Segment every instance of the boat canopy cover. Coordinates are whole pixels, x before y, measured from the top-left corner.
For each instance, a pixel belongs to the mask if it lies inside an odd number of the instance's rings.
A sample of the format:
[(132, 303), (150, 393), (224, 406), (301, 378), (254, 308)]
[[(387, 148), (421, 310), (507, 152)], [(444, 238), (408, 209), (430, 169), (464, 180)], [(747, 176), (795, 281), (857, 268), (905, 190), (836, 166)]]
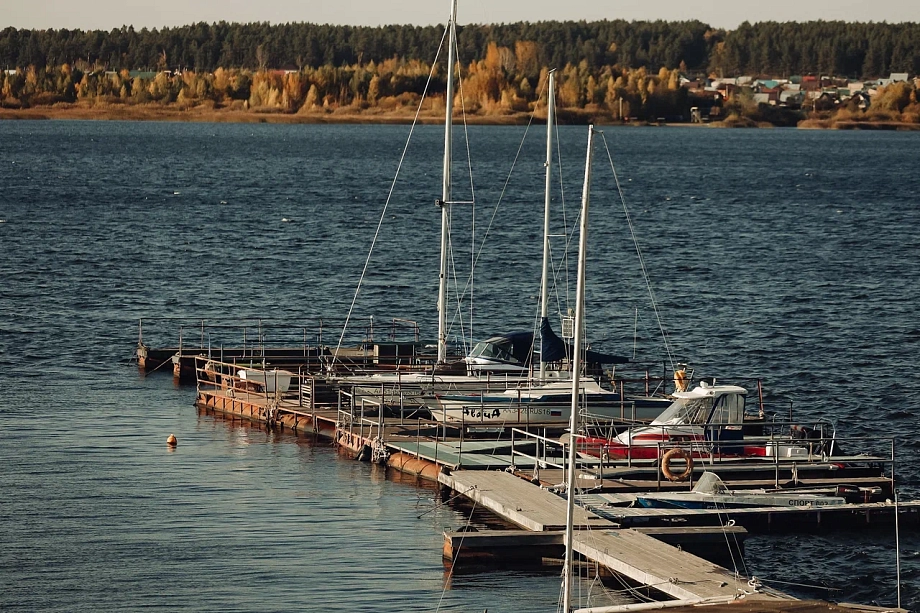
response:
[(718, 475), (709, 471), (704, 471), (692, 489), (692, 492), (704, 494), (730, 494), (731, 492)]
[[(541, 324), (541, 335), (542, 339), (541, 358), (544, 362), (555, 362), (572, 355), (573, 347), (566, 343), (554, 333), (547, 317), (543, 318)], [(585, 360), (588, 364), (620, 364), (629, 362), (628, 358), (587, 350)]]
[[(535, 336), (533, 332), (516, 332), (491, 337), (477, 344), (470, 354), (469, 358), (483, 358), (526, 366), (530, 366), (531, 358), (535, 345)], [(555, 334), (547, 318), (543, 318), (541, 325), (541, 359), (545, 362), (557, 362), (570, 357), (573, 350), (572, 345), (567, 343)], [(628, 358), (587, 350), (585, 360), (589, 364), (619, 364), (628, 362)]]

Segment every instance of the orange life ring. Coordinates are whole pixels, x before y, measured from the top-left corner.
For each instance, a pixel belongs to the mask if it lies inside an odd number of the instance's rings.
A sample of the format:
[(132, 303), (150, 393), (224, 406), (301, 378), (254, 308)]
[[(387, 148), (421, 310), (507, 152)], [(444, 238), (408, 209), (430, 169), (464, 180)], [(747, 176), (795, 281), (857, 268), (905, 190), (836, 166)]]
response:
[[(692, 457), (682, 448), (675, 448), (666, 452), (662, 458), (661, 465), (661, 470), (664, 477), (673, 482), (679, 482), (687, 480), (691, 475), (693, 471), (694, 465)], [(686, 465), (685, 469), (682, 473), (676, 474), (670, 469), (670, 464), (675, 458), (684, 460)]]

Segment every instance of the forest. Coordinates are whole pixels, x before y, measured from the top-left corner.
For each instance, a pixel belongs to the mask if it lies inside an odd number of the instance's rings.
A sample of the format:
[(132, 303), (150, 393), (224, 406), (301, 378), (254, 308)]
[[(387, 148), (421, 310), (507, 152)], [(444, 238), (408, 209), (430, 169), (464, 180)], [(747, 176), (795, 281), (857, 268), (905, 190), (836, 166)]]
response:
[[(721, 75), (760, 74), (776, 75), (821, 74), (863, 79), (887, 76), (891, 72), (920, 73), (920, 23), (784, 22), (743, 23), (732, 31), (716, 29), (698, 21), (643, 21), (605, 20), (458, 26), (459, 57), (466, 62), (483, 60), (491, 43), (511, 50), (518, 44), (534, 44), (533, 65), (523, 67), (525, 77), (534, 78), (542, 67), (560, 68), (583, 63), (591, 72), (607, 66), (653, 70), (679, 68)], [(9, 69), (83, 63), (108, 70), (187, 70), (210, 73), (218, 69), (296, 69), (376, 63), (395, 58), (407, 61), (431, 62), (443, 32), (442, 26), (402, 26), (356, 27), (300, 23), (273, 25), (266, 23), (219, 23), (147, 30), (127, 26), (109, 31), (3, 29), (0, 33), (0, 66)]]
[[(346, 114), (412, 113), (426, 90), (430, 96), (427, 111), (436, 113), (445, 88), (444, 69), (431, 67), (444, 28), (408, 26), (358, 27), (306, 24), (220, 23), (147, 30), (128, 27), (106, 31), (3, 29), (0, 34), (0, 107), (11, 109), (74, 105), (164, 105), (179, 109), (232, 109), (249, 113), (301, 114)], [(680, 83), (681, 77), (752, 75), (783, 77), (808, 74), (871, 80), (895, 72), (920, 73), (920, 24), (823, 22), (742, 24), (733, 31), (715, 29), (698, 21), (656, 22), (594, 21), (458, 26), (458, 50), (465, 80), (459, 97), (466, 111), (475, 114), (507, 117), (532, 111), (538, 103), (550, 68), (558, 69), (559, 107), (573, 120), (686, 120), (691, 106), (698, 103)], [(800, 116), (770, 112), (742, 99), (727, 102), (726, 112), (793, 126)], [(905, 106), (917, 104), (913, 85)]]

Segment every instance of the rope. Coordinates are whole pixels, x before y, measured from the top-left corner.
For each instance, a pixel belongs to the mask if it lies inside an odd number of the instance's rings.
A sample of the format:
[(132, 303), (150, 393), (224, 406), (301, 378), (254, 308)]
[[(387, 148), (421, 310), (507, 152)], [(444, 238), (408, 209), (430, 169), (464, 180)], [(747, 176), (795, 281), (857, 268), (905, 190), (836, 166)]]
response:
[(459, 492), (452, 496), (442, 503), (436, 503), (433, 508), (417, 516), (417, 520), (428, 514), (441, 508), (459, 497), (464, 496), (471, 491), (478, 488), (476, 486), (472, 486), (463, 492)]
[(622, 204), (627, 223), (637, 254), (644, 281), (645, 281), (653, 309), (672, 370), (674, 369), (674, 361), (667, 334), (664, 328), (660, 315), (655, 294), (650, 282), (650, 278), (642, 254), (620, 182), (614, 166), (610, 150), (603, 132), (599, 132), (603, 140), (609, 163)]
[(827, 590), (828, 592), (837, 591), (842, 591), (844, 588), (833, 587), (825, 585), (819, 585), (800, 583), (787, 581), (783, 581), (774, 579), (769, 579), (769, 583), (774, 583), (794, 586), (808, 588), (818, 590)]
[[(408, 149), (412, 136), (418, 124), (419, 117), (428, 92), (443, 45), (448, 32), (446, 28), (429, 73), (425, 87), (414, 117), (407, 140), (399, 160), (396, 173), (391, 183), (383, 209), (380, 216), (368, 254), (343, 326), (341, 334), (332, 357), (330, 368), (336, 363), (338, 354), (342, 346), (343, 340), (368, 269), (373, 252), (378, 240), (381, 228), (386, 217), (386, 212), (391, 201)], [(454, 26), (449, 24), (449, 28)]]
[[(443, 601), (451, 581), (455, 566), (456, 556), (451, 562), (451, 567), (444, 585), (441, 596), (435, 611), (440, 611)], [(468, 517), (464, 532), (464, 537), (463, 535), (457, 548), (457, 555), (462, 548), (466, 533), (470, 531), (467, 529), (471, 526), (473, 513), (474, 513), (478, 504), (476, 500), (473, 500), (473, 506)]]

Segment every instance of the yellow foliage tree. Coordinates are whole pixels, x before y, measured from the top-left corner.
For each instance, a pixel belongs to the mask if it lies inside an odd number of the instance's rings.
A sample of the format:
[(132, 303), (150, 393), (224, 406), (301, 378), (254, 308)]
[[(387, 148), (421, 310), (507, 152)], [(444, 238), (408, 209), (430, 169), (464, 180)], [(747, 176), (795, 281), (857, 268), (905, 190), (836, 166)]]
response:
[(871, 100), (871, 108), (874, 110), (891, 111), (900, 112), (911, 102), (911, 95), (913, 88), (908, 82), (895, 82), (879, 89), (877, 93)]
[(304, 104), (302, 108), (308, 110), (315, 109), (319, 102), (319, 94), (318, 89), (315, 84), (311, 84), (310, 88), (308, 91)]
[(380, 81), (379, 76), (375, 74), (371, 79), (368, 86), (368, 91), (367, 100), (370, 105), (375, 105), (377, 102), (380, 93), (379, 89)]
[(540, 67), (538, 61), (538, 53), (539, 49), (537, 43), (532, 41), (515, 41), (515, 69), (518, 75), (525, 76), (529, 76), (538, 74)]
[(604, 98), (604, 103), (607, 109), (613, 112), (617, 111), (618, 99), (619, 98), (615, 79), (611, 75), (607, 80)]
[(558, 89), (560, 106), (564, 108), (579, 108), (583, 106), (584, 87), (582, 86), (578, 68), (568, 63), (562, 72), (561, 79), (562, 83)]
[(669, 90), (676, 91), (680, 86), (680, 73), (676, 68), (670, 72), (667, 82), (668, 84), (667, 86)]

